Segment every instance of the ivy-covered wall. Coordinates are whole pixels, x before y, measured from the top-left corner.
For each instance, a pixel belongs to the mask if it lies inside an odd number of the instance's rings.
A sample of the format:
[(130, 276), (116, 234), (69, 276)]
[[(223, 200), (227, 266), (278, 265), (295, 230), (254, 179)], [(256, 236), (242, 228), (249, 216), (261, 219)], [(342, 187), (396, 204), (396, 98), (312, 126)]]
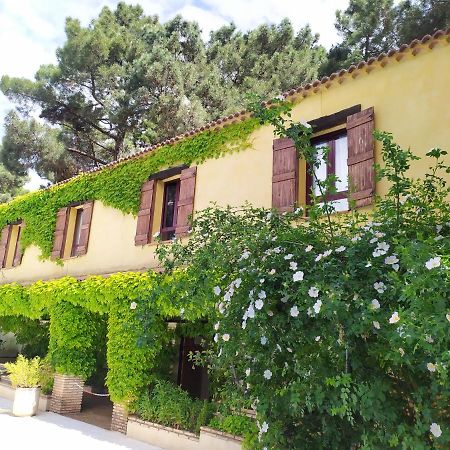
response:
[(92, 173), (82, 174), (66, 183), (19, 197), (6, 204), (0, 206), (0, 229), (7, 224), (22, 219), (26, 225), (21, 237), (23, 248), (33, 244), (40, 248), (45, 259), (51, 254), (56, 216), (58, 209), (72, 203), (87, 200), (101, 200), (105, 205), (113, 207), (126, 214), (138, 214), (141, 186), (150, 175), (164, 168), (181, 164), (198, 164), (208, 159), (217, 158), (227, 153), (243, 150), (248, 147), (250, 134), (259, 126), (256, 120), (251, 119), (217, 129), (210, 129), (172, 145), (165, 145), (142, 157), (125, 161), (116, 166)]

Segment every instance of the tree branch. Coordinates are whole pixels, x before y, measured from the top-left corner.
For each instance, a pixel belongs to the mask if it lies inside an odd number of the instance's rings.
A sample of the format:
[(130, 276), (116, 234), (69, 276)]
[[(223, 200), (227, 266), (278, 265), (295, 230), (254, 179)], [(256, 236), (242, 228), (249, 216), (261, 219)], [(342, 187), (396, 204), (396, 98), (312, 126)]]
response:
[(105, 165), (108, 163), (104, 161), (99, 159), (94, 156), (90, 155), (79, 150), (71, 147), (67, 147), (67, 150), (70, 152), (75, 153), (81, 156), (88, 158), (97, 163), (101, 165)]

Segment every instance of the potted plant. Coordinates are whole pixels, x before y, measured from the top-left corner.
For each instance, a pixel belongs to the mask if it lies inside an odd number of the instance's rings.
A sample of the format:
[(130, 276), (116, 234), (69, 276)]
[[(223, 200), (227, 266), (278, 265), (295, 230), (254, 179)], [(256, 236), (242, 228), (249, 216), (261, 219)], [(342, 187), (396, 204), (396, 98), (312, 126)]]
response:
[(10, 381), (13, 387), (16, 388), (13, 406), (13, 416), (32, 416), (36, 414), (38, 407), (40, 394), (41, 376), (41, 370), (42, 364), (40, 358), (36, 357), (32, 359), (26, 359), (23, 355), (19, 355), (15, 363), (5, 363), (4, 365), (9, 374)]

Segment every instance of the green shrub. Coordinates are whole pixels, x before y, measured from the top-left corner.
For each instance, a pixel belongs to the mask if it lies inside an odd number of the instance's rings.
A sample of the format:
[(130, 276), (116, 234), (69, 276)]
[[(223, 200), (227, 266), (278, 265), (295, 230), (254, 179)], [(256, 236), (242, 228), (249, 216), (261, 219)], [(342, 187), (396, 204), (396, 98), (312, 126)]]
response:
[(188, 393), (179, 387), (165, 381), (158, 381), (150, 393), (143, 394), (136, 403), (134, 409), (137, 414), (144, 420), (179, 429), (187, 430), (198, 433), (201, 426), (206, 425), (213, 413), (214, 407), (208, 401), (195, 400), (190, 397)]
[[(188, 243), (176, 242), (159, 253), (161, 266), (169, 271), (183, 267), (184, 280), (166, 290), (175, 298), (195, 298), (198, 303), (215, 296), (217, 306), (216, 333), (205, 360), (210, 371), (228, 381), (225, 399), (238, 391), (255, 408), (259, 432), (252, 449), (389, 449), (450, 449), (450, 384), (449, 380), (450, 346), (450, 189), (443, 178), (450, 170), (447, 151), (433, 149), (426, 154), (431, 167), (422, 179), (411, 179), (406, 172), (415, 159), (411, 151), (399, 148), (389, 133), (375, 133), (383, 148), (378, 175), (386, 180), (388, 194), (377, 201), (368, 218), (361, 209), (353, 208), (348, 214), (332, 215), (331, 205), (321, 199), (308, 208), (308, 220), (304, 222), (301, 210), (286, 215), (252, 207), (228, 208), (211, 208), (196, 215)], [(315, 168), (317, 151), (309, 142), (311, 129), (293, 124), (286, 130), (277, 129), (278, 135), (300, 141), (299, 154)], [(325, 192), (334, 185), (333, 179), (321, 186)], [(159, 300), (150, 296), (149, 305)]]
[(5, 363), (4, 365), (9, 374), (10, 381), (11, 380), (12, 387), (32, 388), (41, 386), (41, 370), (42, 364), (40, 358), (36, 357), (32, 359), (26, 359), (23, 355), (19, 355), (15, 363)]
[(208, 425), (208, 426), (217, 430), (231, 434), (236, 436), (240, 436), (244, 437), (248, 434), (252, 434), (256, 435), (258, 433), (256, 425), (254, 420), (249, 417), (242, 415), (235, 414), (237, 415), (218, 415), (212, 418)]
[(54, 370), (50, 363), (47, 359), (41, 360), (40, 379), (40, 383), (41, 389), (43, 394), (51, 394), (53, 388), (54, 378)]

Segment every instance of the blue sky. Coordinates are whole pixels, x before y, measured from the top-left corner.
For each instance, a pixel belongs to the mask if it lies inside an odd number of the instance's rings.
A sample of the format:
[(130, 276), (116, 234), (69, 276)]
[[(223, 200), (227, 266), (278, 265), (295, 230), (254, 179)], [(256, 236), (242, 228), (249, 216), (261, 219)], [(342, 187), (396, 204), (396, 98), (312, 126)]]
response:
[[(55, 51), (64, 41), (64, 23), (67, 16), (79, 18), (83, 25), (88, 25), (104, 6), (114, 7), (119, 0), (0, 0), (0, 75), (7, 74), (13, 76), (32, 78), (40, 65), (55, 62)], [(297, 29), (309, 22), (314, 32), (320, 33), (321, 37), (320, 42), (328, 48), (339, 39), (334, 28), (335, 9), (345, 9), (349, 0), (143, 0), (129, 2), (135, 4), (139, 2), (147, 14), (157, 14), (163, 22), (179, 13), (186, 19), (198, 21), (206, 39), (210, 31), (232, 21), (242, 30), (247, 30), (263, 23), (277, 23), (285, 17), (289, 18)], [(3, 133), (3, 116), (12, 106), (4, 96), (0, 93), (0, 137)], [(29, 188), (35, 188), (40, 181), (34, 176)]]

